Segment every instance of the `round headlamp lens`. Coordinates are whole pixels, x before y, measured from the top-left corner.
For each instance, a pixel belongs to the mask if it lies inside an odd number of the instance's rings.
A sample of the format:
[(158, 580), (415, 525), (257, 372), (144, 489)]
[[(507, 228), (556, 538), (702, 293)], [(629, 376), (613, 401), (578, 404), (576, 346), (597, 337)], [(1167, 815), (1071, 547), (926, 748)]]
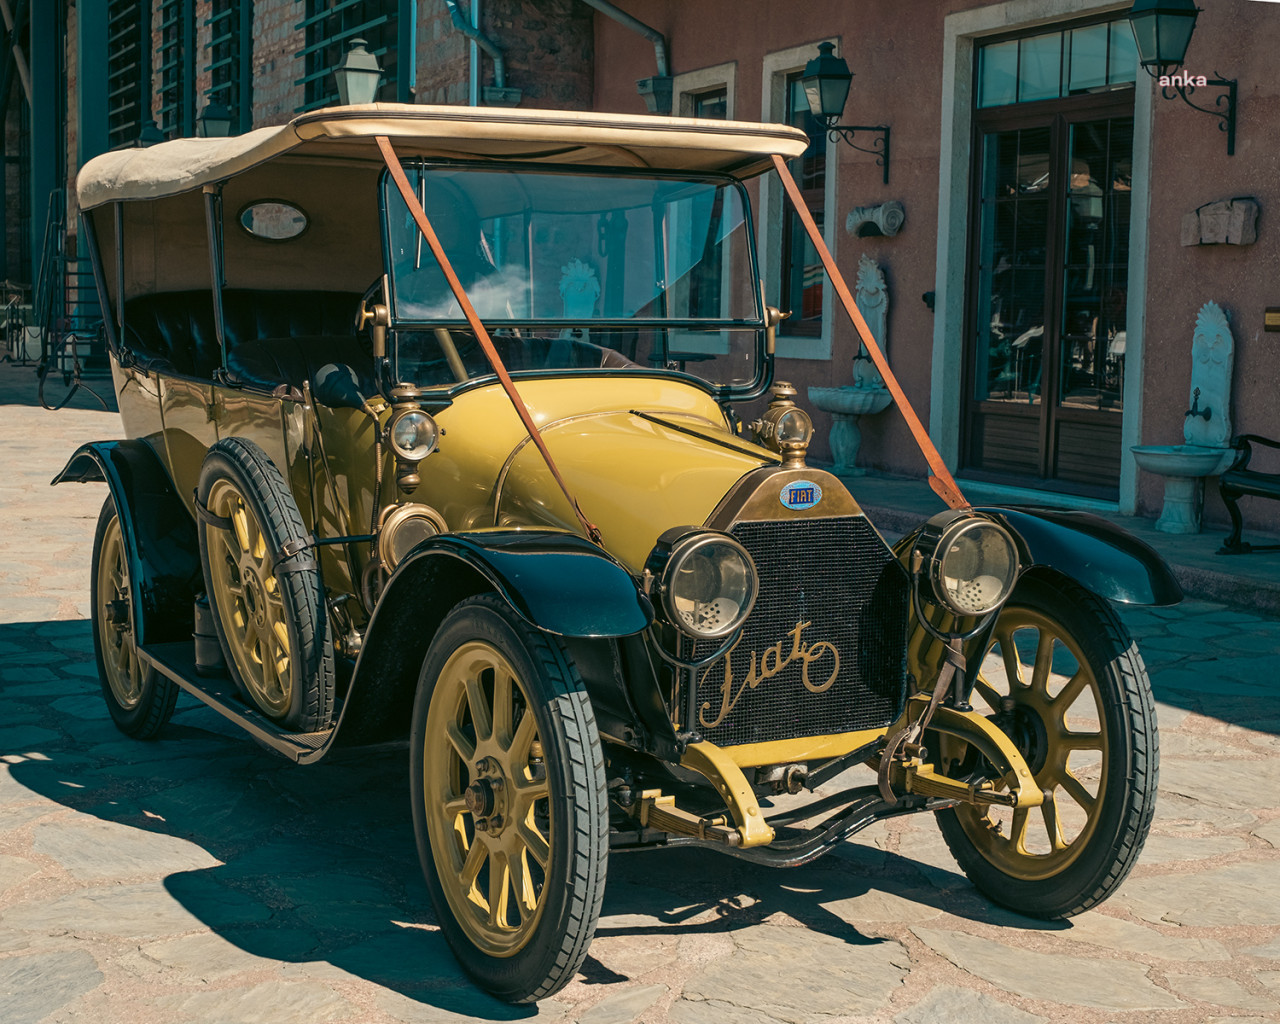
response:
[(738, 629), (752, 611), (758, 588), (758, 579), (754, 565), (747, 551), (730, 537), (714, 534), (703, 534), (687, 538), (677, 544), (663, 574), (664, 605), (671, 621), (683, 631), (697, 638), (717, 638), (726, 636)]
[(389, 432), (391, 445), (396, 454), (407, 461), (418, 462), (427, 457), (435, 449), (438, 438), (438, 430), (434, 419), (426, 413), (418, 410), (411, 410), (399, 414), (391, 423)]
[(1009, 596), (1017, 577), (1019, 566), (1016, 547), (1010, 534), (999, 525), (988, 520), (974, 519), (959, 522), (946, 530), (941, 538), (934, 563), (933, 582), (938, 595), (947, 606), (960, 615), (969, 616), (985, 615), (999, 607)]
[(416, 545), (431, 537), (448, 530), (447, 524), (437, 511), (426, 505), (403, 505), (394, 507), (386, 516), (379, 533), (378, 542), (379, 555), (388, 571), (393, 570)]
[(797, 408), (784, 412), (777, 422), (776, 437), (779, 445), (808, 445), (813, 435), (813, 425), (810, 417), (804, 410)]

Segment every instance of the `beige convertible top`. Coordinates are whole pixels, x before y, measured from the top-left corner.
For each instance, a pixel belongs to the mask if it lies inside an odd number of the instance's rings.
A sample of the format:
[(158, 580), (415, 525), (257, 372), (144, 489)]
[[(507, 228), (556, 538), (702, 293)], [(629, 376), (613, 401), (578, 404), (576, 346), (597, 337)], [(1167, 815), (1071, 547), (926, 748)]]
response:
[(805, 133), (786, 125), (619, 114), (479, 107), (375, 104), (323, 109), (297, 117), (286, 125), (259, 129), (233, 138), (180, 139), (150, 147), (115, 151), (90, 160), (78, 174), (77, 187), (82, 210), (115, 201), (163, 198), (227, 179), (284, 154), (380, 161), (374, 137), (388, 135), (402, 157), (497, 159), (702, 172), (719, 171), (747, 178), (767, 170), (773, 153), (788, 159), (801, 155), (810, 143)]

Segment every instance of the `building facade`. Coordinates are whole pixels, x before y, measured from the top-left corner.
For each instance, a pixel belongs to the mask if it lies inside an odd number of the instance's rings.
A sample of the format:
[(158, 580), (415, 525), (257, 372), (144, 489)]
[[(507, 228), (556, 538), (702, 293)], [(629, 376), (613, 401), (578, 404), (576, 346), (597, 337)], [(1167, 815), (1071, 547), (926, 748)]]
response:
[[(573, 0), (53, 0), (18, 5), (12, 39), (29, 63), (30, 92), (6, 88), (5, 278), (34, 274), (50, 197), (96, 152), (136, 143), (149, 120), (165, 138), (195, 134), (208, 103), (225, 106), (237, 133), (337, 101), (332, 70), (353, 38), (365, 38), (384, 70), (379, 99), (427, 103), (517, 103), (522, 106), (641, 112), (655, 82), (670, 74), (673, 114), (789, 122), (809, 131), (814, 144), (791, 168), (846, 277), (882, 273), (889, 302), (884, 341), (890, 363), (959, 478), (1087, 506), (1092, 502), (1151, 516), (1161, 508), (1164, 480), (1137, 469), (1132, 445), (1180, 443), (1191, 406), (1192, 336), (1200, 307), (1213, 300), (1227, 312), (1235, 345), (1230, 414), (1232, 432), (1280, 436), (1273, 396), (1280, 390), (1280, 335), (1263, 331), (1265, 307), (1280, 305), (1280, 243), (1267, 214), (1280, 207), (1280, 86), (1268, 60), (1280, 42), (1280, 8), (1257, 0), (1219, 0), (1200, 14), (1183, 71), (1237, 82), (1234, 154), (1215, 114), (1193, 110), (1139, 67), (1124, 3), (1095, 0), (948, 0), (905, 7), (890, 0), (781, 4), (742, 0), (625, 0), (625, 10)], [(752, 184), (766, 297), (792, 314), (781, 329), (778, 376), (800, 386), (852, 383), (859, 346), (775, 180)], [(810, 113), (799, 78), (824, 41), (851, 66), (854, 83), (840, 123), (889, 129), (833, 138)], [(925, 469), (901, 418), (891, 411), (862, 418), (861, 463), (877, 471), (919, 477)], [(1215, 201), (1246, 199), (1260, 210), (1255, 239), (1188, 245), (1186, 216)], [(1252, 527), (1280, 528), (1280, 508), (1258, 501), (1245, 509)], [(814, 457), (827, 458), (828, 415), (812, 408), (820, 431)], [(1202, 84), (1188, 98), (1212, 111), (1221, 89)], [(901, 230), (881, 231), (887, 202), (901, 203)], [(1226, 512), (1209, 486), (1205, 519), (1222, 523)], [(65, 230), (74, 235), (73, 201)]]

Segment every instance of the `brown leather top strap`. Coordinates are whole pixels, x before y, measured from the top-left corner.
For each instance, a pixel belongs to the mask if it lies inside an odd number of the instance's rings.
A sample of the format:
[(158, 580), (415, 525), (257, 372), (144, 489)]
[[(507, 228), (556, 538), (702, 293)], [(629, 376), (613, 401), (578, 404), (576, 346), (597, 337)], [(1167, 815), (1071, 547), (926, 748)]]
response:
[(424, 209), (415, 196), (393, 147), (386, 136), (377, 136), (377, 142), (389, 171), (420, 231), (439, 264), (451, 289), (507, 395), (590, 540), (601, 545), (600, 531), (585, 515), (570, 492), (533, 420), (532, 416), (515, 387), (487, 331), (474, 308), (432, 227)]
[(968, 507), (970, 503), (965, 499), (903, 391), (873, 336), (801, 196), (800, 192), (783, 159), (775, 154), (772, 159), (778, 174), (790, 199), (821, 259), (834, 288), (913, 435), (931, 470), (930, 487), (952, 508)]

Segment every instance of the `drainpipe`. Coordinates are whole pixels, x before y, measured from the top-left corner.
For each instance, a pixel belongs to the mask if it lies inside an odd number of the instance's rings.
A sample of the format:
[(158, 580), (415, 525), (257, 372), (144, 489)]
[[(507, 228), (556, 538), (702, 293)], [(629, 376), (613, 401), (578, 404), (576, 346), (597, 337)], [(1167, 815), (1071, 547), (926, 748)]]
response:
[[(453, 24), (457, 30), (488, 54), (493, 61), (495, 86), (483, 88), (482, 93), (485, 105), (514, 106), (519, 104), (523, 91), (519, 89), (507, 88), (504, 52), (489, 37), (485, 35), (474, 25), (469, 22), (460, 9), (457, 0), (444, 0)], [(474, 9), (478, 15), (478, 4)]]
[(657, 68), (657, 76), (637, 81), (637, 90), (644, 99), (649, 113), (670, 114), (672, 106), (672, 77), (669, 70), (666, 40), (662, 33), (645, 24), (607, 0), (582, 0), (589, 6), (623, 25), (627, 29), (644, 37), (653, 43)]

